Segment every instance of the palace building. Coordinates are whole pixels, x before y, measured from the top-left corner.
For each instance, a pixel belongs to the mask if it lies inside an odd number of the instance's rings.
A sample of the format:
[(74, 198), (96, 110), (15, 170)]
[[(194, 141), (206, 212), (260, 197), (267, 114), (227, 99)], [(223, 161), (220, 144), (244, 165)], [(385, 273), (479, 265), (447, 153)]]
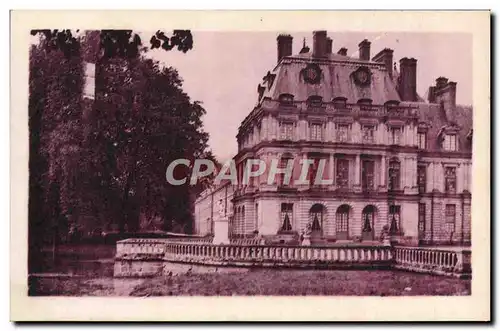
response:
[[(359, 42), (359, 58), (349, 57), (345, 48), (332, 52), (332, 41), (325, 31), (314, 31), (312, 50), (305, 45), (297, 55), (292, 52), (292, 35), (277, 36), (277, 64), (266, 73), (257, 88), (258, 100), (255, 107), (242, 122), (237, 134), (238, 152), (234, 157), (239, 178), (237, 186), (226, 182), (202, 193), (195, 202), (195, 232), (202, 235), (212, 233), (217, 201), (223, 200), (226, 213), (230, 220), (230, 236), (234, 238), (261, 236), (283, 241), (298, 235), (309, 225), (312, 229), (312, 244), (349, 241), (378, 242), (383, 231), (388, 231), (401, 243), (416, 245), (461, 245), (470, 243), (471, 218), (472, 107), (456, 105), (456, 83), (439, 76), (423, 98), (417, 94), (417, 59), (401, 58), (397, 67), (391, 49), (383, 49), (372, 57), (368, 39)], [(289, 181), (280, 172), (272, 183), (268, 183), (268, 172), (244, 185), (241, 180), (248, 159), (263, 159), (269, 170), (272, 160), (279, 160), (279, 169), (292, 165), (292, 175)], [(297, 183), (304, 159), (314, 160), (308, 171), (306, 183)], [(321, 177), (332, 182), (326, 186), (314, 183), (320, 164), (324, 165)]]

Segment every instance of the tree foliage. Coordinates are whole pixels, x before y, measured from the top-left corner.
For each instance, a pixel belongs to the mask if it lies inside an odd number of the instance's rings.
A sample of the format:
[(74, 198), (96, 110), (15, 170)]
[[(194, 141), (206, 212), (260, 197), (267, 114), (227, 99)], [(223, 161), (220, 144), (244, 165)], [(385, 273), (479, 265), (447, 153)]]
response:
[[(93, 35), (99, 48), (95, 57), (95, 100), (85, 99), (82, 95), (84, 80), (84, 57), (87, 59), (92, 41), (88, 33), (84, 36), (76, 36), (69, 30), (32, 30), (32, 34), (41, 36), (39, 43), (32, 46), (30, 53), (29, 106), (30, 150), (30, 198), (29, 202), (30, 250), (38, 249), (43, 242), (43, 233), (55, 227), (61, 237), (75, 227), (88, 231), (97, 228), (109, 230), (115, 227), (122, 231), (140, 231), (145, 219), (160, 219), (163, 229), (170, 230), (175, 226), (189, 233), (193, 195), (209, 185), (206, 180), (194, 188), (187, 186), (170, 186), (165, 179), (165, 170), (170, 162), (178, 158), (192, 159), (203, 156), (213, 158), (207, 146), (208, 134), (203, 131), (202, 116), (206, 113), (200, 102), (192, 101), (182, 88), (182, 79), (174, 68), (161, 66), (158, 62), (144, 56), (145, 49), (139, 35), (130, 30), (102, 30)], [(186, 52), (194, 47), (190, 31), (175, 30), (170, 38), (159, 30), (151, 37), (149, 49), (159, 48)]]

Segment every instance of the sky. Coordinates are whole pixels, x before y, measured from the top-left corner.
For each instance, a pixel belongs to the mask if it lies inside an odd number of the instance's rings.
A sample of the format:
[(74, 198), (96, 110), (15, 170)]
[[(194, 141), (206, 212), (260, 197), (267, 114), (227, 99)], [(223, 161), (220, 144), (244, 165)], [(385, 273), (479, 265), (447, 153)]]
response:
[[(251, 111), (257, 103), (257, 87), (266, 73), (275, 67), (277, 60), (276, 36), (281, 33), (290, 33), (293, 37), (293, 54), (297, 54), (301, 49), (304, 37), (308, 46), (312, 49), (312, 32), (290, 32), (284, 31), (262, 32), (226, 32), (192, 31), (194, 43), (193, 49), (185, 54), (177, 51), (166, 52), (161, 50), (150, 51), (148, 55), (167, 65), (177, 69), (184, 82), (183, 87), (193, 100), (201, 101), (207, 112), (203, 119), (205, 131), (209, 133), (209, 147), (220, 161), (224, 161), (236, 154), (237, 150), (236, 133), (241, 122)], [(443, 76), (457, 83), (457, 104), (472, 105), (472, 36), (468, 34), (452, 33), (373, 33), (328, 31), (328, 36), (333, 39), (333, 53), (342, 47), (348, 48), (348, 55), (358, 57), (358, 43), (365, 38), (371, 41), (371, 57), (384, 48), (394, 49), (394, 62), (404, 57), (412, 57), (417, 59), (417, 92), (423, 97), (429, 86), (434, 85), (436, 77)], [(153, 33), (143, 33), (149, 36)]]

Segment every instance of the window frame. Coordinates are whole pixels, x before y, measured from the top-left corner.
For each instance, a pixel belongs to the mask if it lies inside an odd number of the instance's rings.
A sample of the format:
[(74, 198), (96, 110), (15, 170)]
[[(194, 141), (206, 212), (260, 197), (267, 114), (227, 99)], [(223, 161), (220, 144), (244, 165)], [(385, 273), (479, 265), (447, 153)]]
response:
[[(346, 143), (350, 142), (350, 134), (351, 129), (350, 124), (341, 123), (337, 123), (336, 126), (336, 142), (341, 143)], [(341, 128), (345, 128), (345, 137), (344, 139), (340, 139), (341, 135), (339, 134), (344, 130), (341, 130)]]
[[(280, 223), (281, 221), (280, 227), (280, 231), (284, 232), (288, 232), (293, 231), (293, 203), (283, 202), (285, 203), (281, 203), (280, 214)], [(289, 227), (285, 228), (285, 224), (286, 216), (288, 216)]]
[[(281, 121), (279, 125), (280, 129), (280, 140), (288, 140), (292, 141), (294, 139), (295, 131), (295, 123), (292, 121)], [(289, 127), (289, 130), (287, 130), (287, 127)]]
[[(347, 158), (336, 158), (335, 161), (335, 184), (337, 188), (345, 189), (350, 187), (350, 183), (349, 179), (350, 175), (350, 160)], [(340, 166), (343, 162), (347, 165), (346, 168), (339, 172)], [(340, 179), (340, 174), (345, 172), (346, 176), (347, 177)], [(343, 183), (341, 184), (338, 183)]]
[[(388, 187), (389, 191), (396, 191), (401, 190), (401, 163), (400, 161), (396, 159), (391, 159), (393, 160), (389, 160), (388, 173)], [(396, 170), (397, 170), (397, 175), (393, 175), (395, 169)], [(396, 177), (397, 177), (396, 182), (392, 179)], [(393, 167), (393, 165), (397, 165), (397, 169)], [(397, 183), (396, 188), (394, 184), (394, 183)]]
[[(416, 134), (418, 135), (417, 137), (418, 149), (423, 150), (427, 149), (427, 132), (420, 131)], [(423, 144), (422, 142), (423, 139)]]
[(444, 150), (449, 152), (453, 152), (458, 150), (458, 139), (457, 134), (453, 133), (448, 133), (446, 134), (445, 134), (443, 139), (442, 146)]
[[(322, 123), (318, 123), (312, 122), (314, 123), (309, 123), (309, 137), (311, 141), (323, 141), (323, 125)], [(316, 128), (316, 130), (313, 130), (313, 128)]]
[[(369, 124), (365, 124), (361, 126), (362, 136), (362, 142), (364, 143), (373, 144), (375, 143), (376, 129), (376, 125)], [(366, 139), (365, 132), (371, 132), (371, 137), (370, 139)], [(367, 128), (371, 128), (371, 130), (369, 129)]]
[[(389, 133), (390, 133), (389, 137), (390, 141), (389, 140), (389, 145), (396, 145), (400, 146), (402, 145), (403, 131), (403, 127), (401, 126), (391, 126), (389, 129)], [(399, 133), (397, 136), (397, 141), (395, 140), (396, 136), (395, 134), (396, 130), (400, 132)]]
[[(455, 166), (445, 166), (444, 169), (444, 182), (445, 186), (444, 188), (444, 192), (450, 194), (456, 194), (457, 192), (457, 167)], [(453, 189), (449, 189), (451, 184), (453, 184)]]

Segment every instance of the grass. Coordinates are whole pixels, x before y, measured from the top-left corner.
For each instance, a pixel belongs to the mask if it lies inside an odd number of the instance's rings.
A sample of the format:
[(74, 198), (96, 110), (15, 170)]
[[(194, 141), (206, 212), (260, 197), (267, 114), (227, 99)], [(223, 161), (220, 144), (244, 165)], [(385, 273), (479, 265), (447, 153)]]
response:
[(276, 296), (301, 295), (390, 296), (413, 295), (470, 295), (470, 281), (453, 278), (395, 271), (332, 270), (328, 271), (310, 270), (277, 270), (263, 269), (245, 272), (223, 273), (209, 273), (159, 277), (144, 279), (114, 279), (109, 277), (89, 278), (41, 278), (31, 281), (31, 295), (96, 296), (125, 295), (145, 297), (154, 296), (257, 296), (261, 295)]

